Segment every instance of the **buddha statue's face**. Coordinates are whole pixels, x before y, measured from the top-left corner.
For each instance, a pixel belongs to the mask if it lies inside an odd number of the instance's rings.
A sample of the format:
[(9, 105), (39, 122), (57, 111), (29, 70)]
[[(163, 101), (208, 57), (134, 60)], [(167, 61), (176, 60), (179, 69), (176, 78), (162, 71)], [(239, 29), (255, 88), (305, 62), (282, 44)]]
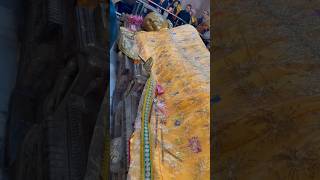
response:
[(147, 31), (158, 31), (163, 28), (168, 28), (168, 22), (160, 15), (154, 12), (151, 12), (144, 18), (143, 29)]

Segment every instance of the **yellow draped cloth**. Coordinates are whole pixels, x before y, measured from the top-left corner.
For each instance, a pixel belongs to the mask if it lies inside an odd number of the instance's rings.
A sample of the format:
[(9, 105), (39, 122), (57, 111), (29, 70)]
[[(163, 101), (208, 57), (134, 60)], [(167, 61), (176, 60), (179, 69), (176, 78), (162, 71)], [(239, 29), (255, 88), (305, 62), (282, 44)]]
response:
[(213, 125), (215, 129), (213, 153), (214, 174), (213, 179), (224, 180), (228, 179), (247, 180), (313, 180), (320, 179), (320, 68), (319, 39), (320, 35), (319, 26), (320, 22), (319, 13), (320, 5), (319, 1), (311, 1), (307, 3), (300, 1), (284, 1), (273, 0), (269, 1), (214, 1), (212, 5), (216, 16), (212, 18), (214, 43), (212, 72), (214, 76), (212, 82), (212, 93), (220, 99), (213, 104)]
[[(137, 33), (136, 38), (140, 55), (143, 59), (154, 58), (151, 76), (156, 83), (162, 86), (164, 90), (164, 94), (156, 97), (158, 102), (163, 102), (165, 106), (165, 113), (159, 116), (155, 102), (151, 111), (150, 125), (151, 149), (152, 179), (161, 180), (210, 180), (210, 174), (210, 83), (210, 54), (203, 43), (195, 28), (190, 25), (186, 25), (171, 29), (164, 29), (157, 32), (141, 32)], [(141, 144), (143, 140), (141, 137), (141, 119), (145, 105), (143, 100), (147, 93), (148, 89), (146, 84), (140, 104), (138, 116), (135, 124), (136, 128), (130, 141), (130, 166), (128, 175), (128, 179), (133, 180), (139, 180), (144, 179), (143, 172), (143, 168), (141, 164)]]

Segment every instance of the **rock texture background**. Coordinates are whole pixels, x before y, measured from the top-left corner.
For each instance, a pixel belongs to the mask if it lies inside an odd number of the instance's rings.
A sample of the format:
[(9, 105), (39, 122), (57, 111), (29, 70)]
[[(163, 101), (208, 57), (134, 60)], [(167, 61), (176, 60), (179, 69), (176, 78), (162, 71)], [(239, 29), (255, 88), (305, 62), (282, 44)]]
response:
[(320, 73), (320, 1), (260, 0), (253, 0), (241, 1), (225, 0), (225, 1), (212, 1), (213, 10), (212, 17), (213, 32), (212, 75), (212, 94), (221, 96), (220, 102), (213, 104), (213, 155), (213, 179), (230, 180), (272, 180), (303, 180), (320, 179), (320, 141), (319, 137), (320, 131)]

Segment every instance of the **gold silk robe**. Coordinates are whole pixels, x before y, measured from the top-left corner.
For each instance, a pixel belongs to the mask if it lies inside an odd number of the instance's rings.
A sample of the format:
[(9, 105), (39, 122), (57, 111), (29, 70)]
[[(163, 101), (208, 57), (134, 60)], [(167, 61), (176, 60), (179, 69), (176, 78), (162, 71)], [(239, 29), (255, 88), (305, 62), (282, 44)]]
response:
[[(151, 149), (152, 179), (159, 180), (210, 180), (210, 174), (210, 88), (209, 84), (210, 78), (210, 54), (203, 43), (195, 28), (190, 25), (186, 25), (171, 29), (164, 29), (157, 32), (143, 32), (137, 33), (136, 39), (139, 49), (140, 56), (144, 59), (153, 58), (154, 62), (151, 76), (156, 82), (162, 86), (165, 93), (157, 97), (157, 101), (163, 101), (166, 108), (166, 115), (159, 117), (155, 102), (151, 111), (150, 124)], [(140, 122), (144, 114), (143, 110), (146, 104), (141, 100), (135, 131), (130, 141), (131, 146), (130, 151), (131, 161), (128, 177), (131, 180), (143, 180), (143, 169), (141, 163), (141, 144), (143, 142), (140, 125), (144, 122)], [(143, 100), (147, 93), (148, 88), (145, 88), (141, 98)]]

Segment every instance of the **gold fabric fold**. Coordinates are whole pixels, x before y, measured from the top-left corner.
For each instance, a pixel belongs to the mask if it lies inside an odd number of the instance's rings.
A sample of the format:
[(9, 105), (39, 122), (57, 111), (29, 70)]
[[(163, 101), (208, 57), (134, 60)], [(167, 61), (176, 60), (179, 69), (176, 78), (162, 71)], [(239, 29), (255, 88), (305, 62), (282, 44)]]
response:
[[(144, 59), (153, 58), (154, 62), (152, 69), (152, 76), (156, 82), (162, 86), (165, 92), (161, 95), (157, 97), (157, 103), (154, 104), (151, 114), (150, 123), (152, 154), (152, 177), (156, 180), (169, 180), (173, 179), (194, 180), (205, 180), (210, 179), (210, 87), (209, 83), (210, 79), (210, 54), (203, 43), (195, 28), (189, 25), (185, 25), (176, 28), (160, 30), (159, 32), (140, 32), (136, 34), (136, 39), (140, 56)], [(135, 131), (130, 141), (131, 145), (130, 153), (131, 155), (131, 160), (128, 179), (133, 180), (141, 180), (140, 154), (141, 150), (140, 145), (141, 141), (139, 125), (143, 111), (139, 111)], [(165, 112), (161, 113), (157, 105), (160, 102), (165, 105)], [(146, 89), (142, 95), (144, 97)]]

